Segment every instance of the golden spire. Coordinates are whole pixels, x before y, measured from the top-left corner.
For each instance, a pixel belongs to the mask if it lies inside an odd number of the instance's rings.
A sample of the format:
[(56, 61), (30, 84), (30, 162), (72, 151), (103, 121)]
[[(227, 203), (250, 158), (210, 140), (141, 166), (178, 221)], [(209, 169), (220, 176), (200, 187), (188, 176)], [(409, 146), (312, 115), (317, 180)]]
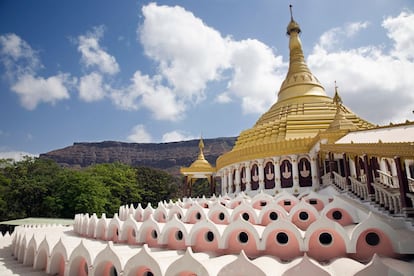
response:
[[(290, 56), (289, 69), (286, 77), (281, 86), (278, 96), (278, 102), (289, 98), (308, 95), (327, 96), (322, 86), (306, 65), (301, 41), (298, 35), (302, 32), (299, 25), (293, 18), (292, 5), (289, 5), (290, 9), (291, 19), (287, 27), (287, 35), (289, 35), (289, 44)], [(294, 86), (296, 87), (299, 85), (304, 87), (301, 89), (288, 89)], [(289, 91), (294, 90), (296, 91)]]
[(333, 98), (333, 101), (336, 105), (338, 110), (338, 107), (339, 109), (342, 104), (342, 100), (340, 96), (339, 97), (338, 88), (336, 81), (335, 82), (335, 94)]
[(204, 153), (203, 154), (204, 144), (203, 139), (201, 135), (199, 143), (199, 151), (198, 160), (205, 160)]
[(351, 121), (347, 119), (342, 109), (342, 100), (340, 96), (339, 97), (338, 87), (336, 81), (335, 82), (335, 94), (333, 98), (333, 102), (336, 106), (336, 113), (334, 119), (331, 123), (327, 130), (328, 131), (343, 131), (356, 130), (358, 129), (356, 125)]
[(181, 167), (180, 171), (181, 173), (186, 175), (194, 173), (198, 173), (203, 172), (203, 173), (208, 172), (214, 172), (215, 168), (205, 159), (203, 151), (204, 149), (204, 144), (203, 139), (204, 138), (200, 137), (199, 145), (199, 154), (197, 160), (194, 161), (190, 166), (191, 167)]

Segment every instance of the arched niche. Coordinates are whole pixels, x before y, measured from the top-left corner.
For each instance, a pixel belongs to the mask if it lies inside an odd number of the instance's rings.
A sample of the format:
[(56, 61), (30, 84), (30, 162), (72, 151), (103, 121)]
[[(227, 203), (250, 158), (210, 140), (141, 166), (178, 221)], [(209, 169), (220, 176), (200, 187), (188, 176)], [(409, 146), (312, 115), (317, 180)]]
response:
[(272, 161), (268, 161), (265, 163), (264, 170), (264, 179), (265, 189), (273, 189), (275, 186), (275, 176), (274, 165)]
[(283, 159), (280, 164), (281, 180), (281, 187), (284, 188), (291, 188), (293, 185), (292, 165), (291, 161), (288, 159)]
[(308, 158), (306, 157), (301, 157), (299, 160), (298, 164), (299, 178), (299, 186), (302, 187), (311, 187), (312, 185), (312, 181), (311, 164)]

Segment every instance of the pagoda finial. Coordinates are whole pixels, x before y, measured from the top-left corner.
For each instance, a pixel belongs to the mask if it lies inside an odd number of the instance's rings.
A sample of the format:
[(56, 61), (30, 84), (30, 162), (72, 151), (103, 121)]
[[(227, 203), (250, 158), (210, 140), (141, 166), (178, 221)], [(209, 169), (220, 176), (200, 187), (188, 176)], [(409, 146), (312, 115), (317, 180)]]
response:
[(204, 144), (202, 136), (200, 136), (199, 147), (199, 154), (198, 159), (200, 160), (204, 160), (204, 158), (205, 160), (203, 151), (204, 147)]
[(291, 20), (287, 28), (287, 34), (289, 35), (294, 31), (298, 33), (299, 34), (301, 32), (299, 24), (293, 19), (293, 12), (292, 5), (289, 5), (290, 10)]

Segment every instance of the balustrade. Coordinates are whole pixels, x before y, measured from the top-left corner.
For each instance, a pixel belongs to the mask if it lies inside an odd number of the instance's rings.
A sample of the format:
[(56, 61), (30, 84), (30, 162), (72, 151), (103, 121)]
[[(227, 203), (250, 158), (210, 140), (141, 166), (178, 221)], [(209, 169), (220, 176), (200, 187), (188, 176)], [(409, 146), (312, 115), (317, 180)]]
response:
[(376, 181), (372, 184), (374, 188), (375, 192), (375, 199), (376, 203), (380, 204), (380, 206), (385, 208), (391, 212), (389, 213), (401, 213), (400, 194), (399, 188), (394, 188), (384, 184)]
[(351, 181), (351, 191), (356, 195), (363, 200), (368, 200), (368, 188), (366, 184), (359, 181), (355, 178), (353, 177), (349, 177)]
[(414, 179), (413, 179), (409, 177), (408, 176), (408, 180), (409, 190), (410, 192), (414, 193)]
[(333, 172), (334, 176), (334, 183), (337, 187), (343, 191), (347, 191), (348, 190), (346, 178), (342, 176), (336, 172)]

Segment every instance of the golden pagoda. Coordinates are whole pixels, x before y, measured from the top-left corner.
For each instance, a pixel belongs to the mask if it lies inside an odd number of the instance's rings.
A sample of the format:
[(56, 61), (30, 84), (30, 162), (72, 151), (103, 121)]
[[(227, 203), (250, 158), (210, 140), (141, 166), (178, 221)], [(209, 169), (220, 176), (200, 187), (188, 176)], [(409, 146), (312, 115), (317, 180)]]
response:
[[(291, 11), (291, 20), (287, 27), (287, 34), (289, 38), (290, 61), (288, 73), (279, 90), (277, 102), (265, 113), (260, 117), (253, 127), (241, 132), (232, 150), (217, 159), (217, 169), (228, 192), (244, 191), (266, 189), (266, 180), (276, 173), (276, 185), (271, 184), (267, 185), (276, 192), (282, 187), (295, 187), (291, 192), (299, 191), (300, 171), (311, 171), (311, 167), (318, 168), (314, 164), (317, 152), (313, 148), (318, 142), (318, 135), (328, 130), (331, 137), (336, 132), (335, 139), (339, 138), (350, 131), (372, 128), (374, 125), (356, 115), (348, 108), (342, 104), (336, 86), (334, 98), (328, 96), (324, 88), (308, 67), (305, 60), (299, 35), (301, 31), (299, 24), (294, 20)], [(294, 179), (287, 185), (280, 185), (277, 179), (278, 174), (283, 181), (283, 175), (287, 176), (290, 174)], [(316, 189), (316, 172), (314, 172), (315, 179), (311, 181)], [(307, 160), (300, 163), (302, 156)], [(256, 184), (252, 185), (254, 179), (258, 179)], [(279, 162), (286, 162), (282, 166)]]
[(202, 179), (204, 178), (208, 180), (211, 187), (212, 194), (215, 189), (214, 185), (215, 185), (213, 176), (216, 170), (209, 162), (205, 159), (203, 149), (204, 151), (204, 143), (202, 138), (200, 138), (199, 145), (199, 154), (197, 159), (188, 167), (180, 167), (180, 173), (184, 175), (184, 183), (186, 187), (188, 196), (191, 196), (191, 192), (193, 183), (198, 179)]

